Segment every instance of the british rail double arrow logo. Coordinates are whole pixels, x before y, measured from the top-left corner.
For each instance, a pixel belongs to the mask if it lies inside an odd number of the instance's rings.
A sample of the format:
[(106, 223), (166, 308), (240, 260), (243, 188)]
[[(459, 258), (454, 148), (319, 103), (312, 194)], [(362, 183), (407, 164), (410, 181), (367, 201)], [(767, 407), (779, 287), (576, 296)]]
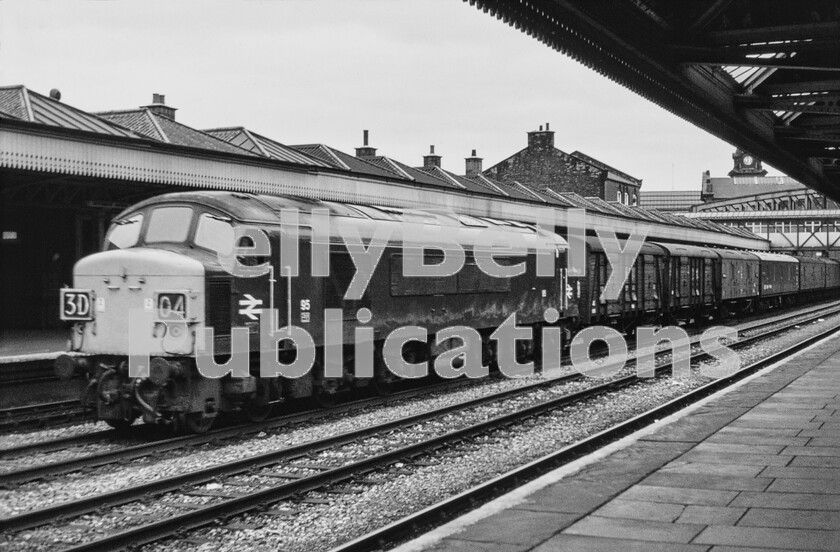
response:
[(258, 299), (249, 294), (245, 294), (243, 299), (239, 301), (240, 308), (238, 312), (240, 315), (244, 315), (253, 320), (258, 320), (258, 313), (263, 302), (262, 299)]

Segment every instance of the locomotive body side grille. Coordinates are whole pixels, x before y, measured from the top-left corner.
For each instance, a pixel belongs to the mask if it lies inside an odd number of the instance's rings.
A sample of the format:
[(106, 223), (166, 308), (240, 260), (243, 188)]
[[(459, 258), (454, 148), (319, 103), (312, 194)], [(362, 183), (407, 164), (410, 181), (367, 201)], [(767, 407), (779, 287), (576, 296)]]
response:
[(206, 307), (206, 327), (210, 327), (214, 329), (214, 336), (231, 335), (231, 283), (227, 281), (212, 280), (208, 283)]

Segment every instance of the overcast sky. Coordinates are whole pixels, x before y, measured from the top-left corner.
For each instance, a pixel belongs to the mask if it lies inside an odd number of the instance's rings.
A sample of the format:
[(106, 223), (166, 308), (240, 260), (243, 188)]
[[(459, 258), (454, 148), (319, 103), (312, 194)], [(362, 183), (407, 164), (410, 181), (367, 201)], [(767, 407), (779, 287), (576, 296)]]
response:
[(349, 153), (362, 142), (362, 129), (368, 129), (377, 152), (417, 167), (433, 143), (446, 169), (463, 174), (465, 157), (475, 148), (486, 169), (526, 146), (526, 133), (547, 122), (555, 132), (555, 146), (567, 152), (578, 150), (643, 180), (645, 190), (698, 190), (703, 169), (722, 177), (732, 168), (732, 147), (461, 0), (288, 0), (235, 2), (181, 1), (60, 1), (0, 0), (0, 85), (23, 84), (42, 95), (58, 87), (63, 102), (88, 111), (132, 108), (150, 103), (154, 92), (165, 94), (167, 104), (178, 108), (177, 120), (200, 129), (227, 126), (244, 126), (286, 144), (324, 143)]

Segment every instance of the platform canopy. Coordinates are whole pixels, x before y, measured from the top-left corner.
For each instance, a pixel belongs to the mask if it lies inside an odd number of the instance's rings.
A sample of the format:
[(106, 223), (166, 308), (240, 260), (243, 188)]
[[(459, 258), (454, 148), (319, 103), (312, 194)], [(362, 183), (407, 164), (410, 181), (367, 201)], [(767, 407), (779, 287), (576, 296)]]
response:
[(840, 199), (840, 3), (830, 0), (773, 1), (755, 0), (465, 0), (478, 7), (726, 141), (759, 158), (806, 185), (833, 198)]

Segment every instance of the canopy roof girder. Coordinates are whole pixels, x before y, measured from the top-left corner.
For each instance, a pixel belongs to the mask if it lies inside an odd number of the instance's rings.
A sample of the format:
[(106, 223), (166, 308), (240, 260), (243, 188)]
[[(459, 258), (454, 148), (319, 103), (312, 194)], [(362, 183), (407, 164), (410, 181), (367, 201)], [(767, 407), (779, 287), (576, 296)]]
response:
[[(808, 130), (821, 127), (820, 120), (840, 115), (834, 93), (840, 89), (840, 12), (823, 10), (825, 3), (814, 0), (772, 5), (760, 0), (708, 0), (693, 2), (650, 2), (646, 0), (617, 0), (605, 3), (586, 0), (523, 0), (514, 3), (501, 0), (465, 0), (504, 21), (713, 134), (758, 157), (806, 185), (833, 198), (840, 199), (836, 142), (833, 136), (810, 135), (804, 148), (786, 132), (776, 133), (779, 127)], [(798, 99), (795, 95), (807, 93), (811, 97)], [(829, 133), (835, 128), (832, 122), (828, 123)]]

